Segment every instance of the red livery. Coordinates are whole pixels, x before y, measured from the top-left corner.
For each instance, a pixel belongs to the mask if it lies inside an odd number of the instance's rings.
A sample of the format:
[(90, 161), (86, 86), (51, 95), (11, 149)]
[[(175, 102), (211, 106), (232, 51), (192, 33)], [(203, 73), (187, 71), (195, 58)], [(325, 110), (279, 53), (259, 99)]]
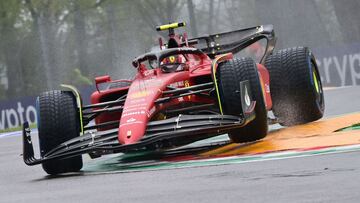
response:
[[(277, 123), (286, 126), (311, 122), (322, 117), (324, 109), (324, 100), (322, 87), (316, 61), (311, 51), (305, 47), (297, 47), (273, 52), (276, 40), (272, 25), (265, 25), (234, 31), (188, 39), (187, 34), (175, 34), (174, 29), (185, 25), (185, 23), (174, 23), (157, 27), (158, 31), (169, 30), (169, 36), (166, 44), (160, 37), (158, 49), (135, 58), (131, 64), (138, 71), (132, 80), (111, 80), (110, 76), (100, 76), (95, 79), (97, 89), (91, 96), (91, 104), (83, 106), (79, 92), (74, 87), (63, 85), (67, 90), (56, 90), (43, 93), (37, 99), (38, 122), (41, 158), (35, 158), (28, 123), (24, 122), (23, 138), (25, 164), (32, 165), (41, 163), (46, 173), (53, 174), (79, 171), (83, 164), (81, 154), (87, 153), (93, 158), (112, 153), (127, 153), (144, 150), (164, 150), (185, 145), (203, 139), (227, 133), (231, 141), (239, 143), (250, 142), (264, 138), (268, 131), (268, 124)], [(268, 116), (269, 111), (273, 111), (273, 116)]]

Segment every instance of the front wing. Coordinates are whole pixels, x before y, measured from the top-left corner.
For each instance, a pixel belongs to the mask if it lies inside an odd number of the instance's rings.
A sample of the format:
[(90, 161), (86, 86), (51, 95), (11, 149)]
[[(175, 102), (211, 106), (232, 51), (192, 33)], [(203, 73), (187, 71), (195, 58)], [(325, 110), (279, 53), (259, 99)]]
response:
[[(227, 133), (230, 129), (243, 127), (256, 117), (254, 110), (256, 103), (255, 101), (243, 101), (249, 96), (245, 91), (241, 91), (241, 102), (244, 109), (242, 114), (237, 116), (229, 115), (183, 115), (181, 114), (176, 117), (158, 121), (152, 121), (147, 124), (147, 129), (143, 138), (138, 142), (133, 144), (121, 145), (118, 141), (118, 128), (99, 132), (87, 132), (81, 136), (62, 143), (44, 155), (40, 158), (35, 158), (29, 125), (26, 121), (23, 126), (23, 156), (24, 162), (28, 165), (34, 165), (51, 160), (58, 159), (64, 159), (88, 153), (95, 156), (99, 155), (124, 152), (128, 152), (146, 150), (170, 148), (176, 146), (176, 142), (187, 143)], [(247, 86), (250, 90), (249, 82), (241, 82), (241, 86)]]

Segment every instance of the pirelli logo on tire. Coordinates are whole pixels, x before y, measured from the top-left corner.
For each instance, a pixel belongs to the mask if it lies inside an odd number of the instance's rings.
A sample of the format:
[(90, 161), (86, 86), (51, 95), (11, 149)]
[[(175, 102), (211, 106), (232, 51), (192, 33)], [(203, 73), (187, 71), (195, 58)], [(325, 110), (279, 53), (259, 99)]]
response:
[(252, 95), (250, 83), (248, 80), (245, 80), (240, 82), (240, 95), (241, 99), (242, 107), (244, 113), (250, 111), (252, 107)]

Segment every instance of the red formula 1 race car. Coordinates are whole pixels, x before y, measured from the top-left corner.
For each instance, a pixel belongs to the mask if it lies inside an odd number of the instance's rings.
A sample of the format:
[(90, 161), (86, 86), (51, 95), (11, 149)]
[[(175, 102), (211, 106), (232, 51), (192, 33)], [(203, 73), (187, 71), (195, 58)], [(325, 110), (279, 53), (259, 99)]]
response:
[[(55, 174), (79, 171), (82, 167), (82, 154), (89, 154), (92, 159), (105, 154), (134, 152), (144, 150), (165, 150), (185, 145), (203, 139), (227, 133), (232, 141), (238, 143), (255, 141), (264, 138), (268, 131), (269, 120), (288, 126), (310, 122), (322, 117), (324, 110), (324, 97), (318, 69), (312, 52), (307, 47), (298, 47), (274, 52), (275, 37), (272, 25), (265, 25), (235, 31), (188, 39), (186, 33), (181, 35), (175, 34), (174, 29), (185, 25), (185, 23), (174, 23), (157, 27), (158, 31), (169, 30), (169, 36), (166, 43), (159, 39), (160, 49), (135, 58), (132, 63), (137, 72), (133, 80), (111, 80), (109, 75), (95, 78), (97, 91), (91, 95), (91, 105), (83, 106), (78, 92), (70, 86), (66, 86), (70, 91), (51, 91), (43, 93), (37, 98), (38, 126), (41, 158), (35, 158), (28, 123), (24, 123), (23, 134), (24, 160), (27, 165), (42, 164), (44, 170), (49, 174)], [(273, 111), (274, 118), (268, 119), (268, 111)]]

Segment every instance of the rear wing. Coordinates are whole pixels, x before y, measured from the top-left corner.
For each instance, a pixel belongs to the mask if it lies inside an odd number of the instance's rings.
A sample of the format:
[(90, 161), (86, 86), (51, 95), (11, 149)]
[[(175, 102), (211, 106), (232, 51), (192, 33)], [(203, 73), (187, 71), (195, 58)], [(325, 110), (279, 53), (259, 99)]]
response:
[(262, 25), (258, 26), (239, 30), (221, 33), (189, 39), (188, 42), (189, 44), (193, 45), (208, 55), (212, 58), (220, 54), (231, 53), (235, 54), (252, 44), (262, 39), (267, 39), (267, 45), (266, 50), (261, 62), (273, 51), (276, 41), (273, 25)]

